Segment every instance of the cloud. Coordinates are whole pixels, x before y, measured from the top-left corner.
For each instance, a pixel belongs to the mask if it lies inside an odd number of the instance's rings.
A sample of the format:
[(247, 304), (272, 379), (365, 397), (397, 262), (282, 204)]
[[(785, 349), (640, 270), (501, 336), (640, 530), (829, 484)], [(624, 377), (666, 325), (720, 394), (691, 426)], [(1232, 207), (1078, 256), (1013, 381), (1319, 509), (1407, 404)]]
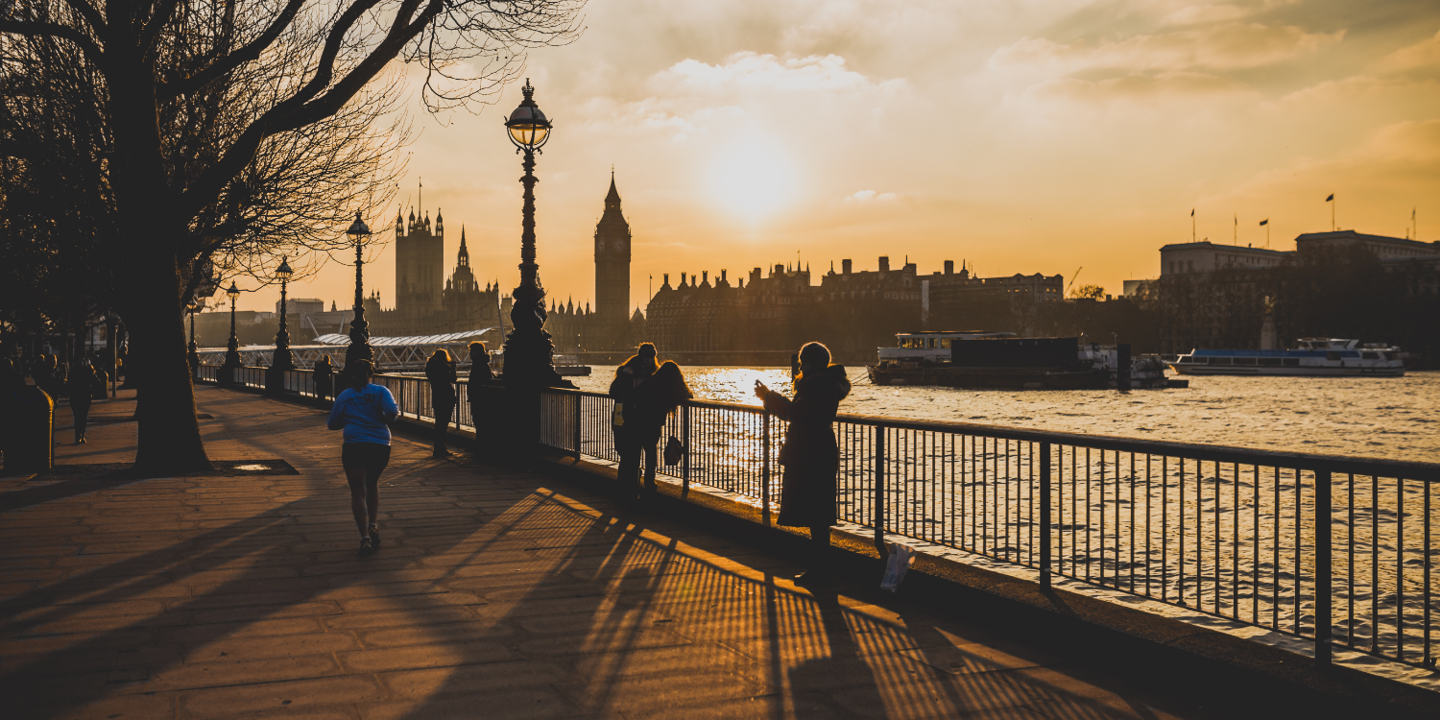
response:
[(900, 197), (895, 193), (890, 192), (882, 193), (877, 193), (876, 191), (867, 189), (856, 192), (844, 198), (843, 202), (847, 204), (858, 205), (863, 204), (886, 203), (894, 201)]
[(1435, 36), (1414, 45), (1402, 48), (1388, 55), (1377, 63), (1377, 69), (1383, 72), (1392, 72), (1440, 66), (1440, 31)]
[(692, 59), (686, 59), (657, 74), (651, 79), (649, 86), (661, 96), (700, 96), (732, 98), (741, 94), (808, 93), (858, 93), (889, 85), (904, 84), (899, 79), (876, 84), (860, 73), (848, 69), (844, 58), (837, 55), (816, 55), (784, 59), (771, 55), (746, 51), (733, 54), (723, 62), (712, 65)]
[(1271, 27), (1254, 23), (1229, 23), (1208, 27), (1152, 34), (1138, 34), (1121, 40), (1092, 44), (1081, 43), (1063, 44), (1044, 38), (1026, 38), (998, 49), (990, 58), (989, 67), (999, 70), (1014, 69), (1051, 75), (1065, 75), (1090, 71), (1152, 72), (1210, 70), (1237, 70), (1267, 66), (1298, 59), (1340, 42), (1345, 30), (1329, 33), (1308, 33), (1297, 27)]

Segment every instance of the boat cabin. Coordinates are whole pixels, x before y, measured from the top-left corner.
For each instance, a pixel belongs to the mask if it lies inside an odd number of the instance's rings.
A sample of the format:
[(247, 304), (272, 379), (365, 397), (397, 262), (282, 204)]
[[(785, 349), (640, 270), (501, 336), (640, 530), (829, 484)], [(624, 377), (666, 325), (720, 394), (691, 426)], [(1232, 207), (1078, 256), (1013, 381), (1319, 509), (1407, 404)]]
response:
[(1016, 333), (984, 331), (915, 331), (896, 334), (896, 347), (877, 348), (878, 361), (917, 362), (921, 361), (940, 362), (950, 362), (952, 355), (952, 345), (955, 340), (1016, 337)]

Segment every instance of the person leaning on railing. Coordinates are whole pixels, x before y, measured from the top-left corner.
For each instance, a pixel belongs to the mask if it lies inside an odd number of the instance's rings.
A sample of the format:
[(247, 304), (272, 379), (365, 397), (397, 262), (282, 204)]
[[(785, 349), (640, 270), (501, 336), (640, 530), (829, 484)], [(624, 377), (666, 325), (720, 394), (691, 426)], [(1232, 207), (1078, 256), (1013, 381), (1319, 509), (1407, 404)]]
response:
[(677, 409), (680, 403), (693, 396), (677, 364), (671, 361), (659, 364), (654, 344), (642, 343), (635, 354), (618, 368), (608, 394), (616, 400), (612, 423), (616, 449), (621, 458), (617, 474), (618, 492), (623, 499), (634, 499), (640, 491), (639, 472), (642, 453), (645, 460), (644, 487), (653, 492), (657, 489), (656, 474), (658, 467), (657, 446), (666, 417)]
[(474, 340), (468, 347), (471, 365), (467, 382), (466, 394), (472, 421), (472, 425), (475, 429), (475, 445), (477, 450), (487, 445), (493, 438), (493, 430), (482, 411), (485, 386), (493, 382), (494, 374), (490, 366), (491, 357), (484, 342)]
[(448, 457), (447, 437), (457, 398), (455, 387), (457, 376), (454, 362), (446, 349), (440, 348), (435, 351), (427, 362), (425, 372), (431, 388), (431, 397), (435, 420), (434, 425), (433, 457), (439, 458)]
[(814, 583), (827, 581), (833, 573), (826, 560), (830, 538), (830, 527), (836, 523), (837, 476), (839, 468), (839, 448), (832, 428), (840, 403), (850, 392), (851, 386), (843, 366), (830, 363), (831, 353), (822, 343), (812, 342), (802, 347), (799, 355), (800, 371), (794, 382), (794, 399), (788, 399), (756, 380), (755, 393), (763, 402), (766, 410), (789, 423), (778, 461), (784, 468), (778, 525), (790, 527), (808, 527), (812, 548), (807, 571), (795, 577), (796, 583)]
[(333, 364), (329, 355), (325, 353), (315, 364), (313, 370), (313, 378), (314, 388), (317, 400), (322, 402), (333, 394), (334, 386), (334, 377)]

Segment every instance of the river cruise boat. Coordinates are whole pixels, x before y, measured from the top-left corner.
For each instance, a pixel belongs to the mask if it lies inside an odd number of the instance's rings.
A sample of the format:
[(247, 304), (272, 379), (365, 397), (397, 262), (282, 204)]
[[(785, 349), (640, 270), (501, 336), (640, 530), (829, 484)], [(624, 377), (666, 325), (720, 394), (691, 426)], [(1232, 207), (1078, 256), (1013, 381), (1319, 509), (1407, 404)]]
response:
[[(1023, 338), (1007, 332), (922, 331), (897, 334), (897, 346), (877, 349), (877, 364), (867, 367), (869, 378), (875, 385), (918, 385), (986, 389), (1103, 389), (1117, 386), (1118, 349), (1087, 342), (1080, 338)], [(1140, 356), (1131, 360), (1131, 388), (1166, 388), (1165, 365), (1156, 356)]]
[(1191, 353), (1181, 355), (1171, 365), (1177, 373), (1187, 375), (1266, 375), (1289, 376), (1404, 376), (1405, 367), (1399, 347), (1374, 344), (1361, 345), (1357, 339), (1303, 338), (1298, 340), (1298, 348), (1291, 350), (1247, 350), (1195, 349)]

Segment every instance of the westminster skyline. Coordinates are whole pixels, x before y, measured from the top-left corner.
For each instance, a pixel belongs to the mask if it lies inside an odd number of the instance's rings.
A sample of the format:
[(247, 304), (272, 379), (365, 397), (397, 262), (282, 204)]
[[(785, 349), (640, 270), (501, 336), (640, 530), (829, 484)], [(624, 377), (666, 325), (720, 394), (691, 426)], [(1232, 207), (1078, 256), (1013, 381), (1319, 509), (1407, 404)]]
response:
[[(873, 269), (876, 256), (907, 257), (927, 274), (947, 259), (966, 259), (980, 275), (1055, 273), (1119, 294), (1123, 280), (1157, 276), (1160, 245), (1191, 240), (1193, 207), (1195, 239), (1264, 246), (1268, 218), (1272, 248), (1291, 249), (1297, 234), (1330, 229), (1332, 192), (1338, 227), (1399, 237), (1409, 234), (1413, 210), (1421, 241), (1439, 238), (1440, 159), (1440, 10), (1428, 3), (1343, 4), (1318, 2), (1194, 3), (969, 3), (812, 2), (712, 4), (615, 0), (588, 5), (585, 33), (570, 45), (533, 51), (525, 72), (556, 129), (536, 167), (538, 261), (547, 291), (580, 303), (594, 301), (593, 236), (613, 166), (634, 234), (630, 305), (645, 306), (651, 274), (729, 270), (733, 274), (781, 262), (855, 259), (857, 269)], [(445, 212), (447, 274), (464, 224), (475, 275), (509, 290), (518, 282), (521, 167), (500, 123), (521, 98), (514, 82), (477, 116), (458, 111), (432, 118), (421, 111), (417, 93), (406, 103), (417, 133), (395, 201), (368, 216), (373, 229), (390, 235), (395, 211)], [(313, 278), (293, 284), (292, 295), (345, 302), (353, 293), (353, 268), (332, 261)], [(387, 247), (366, 268), (367, 287), (394, 303), (394, 257)], [(240, 309), (273, 310), (278, 288), (243, 294)]]

